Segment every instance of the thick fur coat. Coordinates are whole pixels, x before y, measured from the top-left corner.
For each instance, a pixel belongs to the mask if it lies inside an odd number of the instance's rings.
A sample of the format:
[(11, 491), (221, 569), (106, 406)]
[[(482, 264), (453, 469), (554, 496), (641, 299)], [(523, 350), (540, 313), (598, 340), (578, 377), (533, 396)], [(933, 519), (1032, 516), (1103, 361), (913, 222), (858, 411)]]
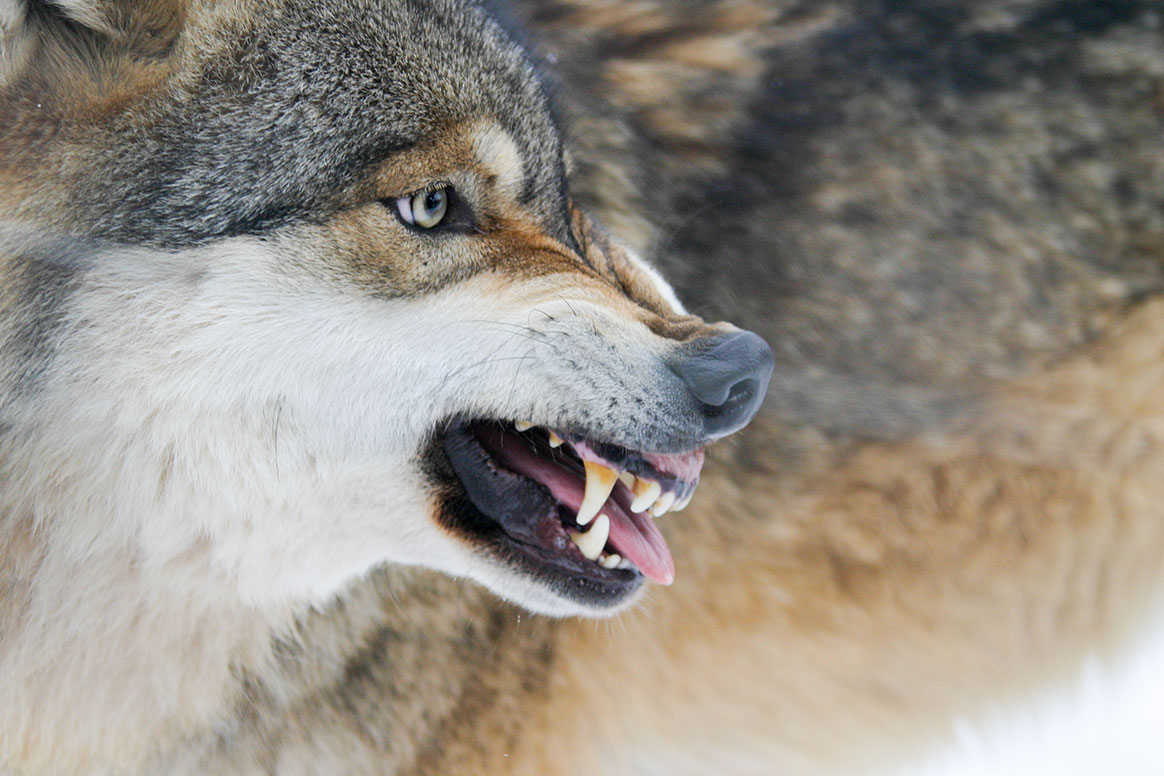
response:
[[(1164, 554), (1164, 302), (1158, 299), (1164, 243), (1164, 40), (1157, 3), (1008, 0), (921, 2), (562, 0), (547, 3), (0, 0), (0, 740), (0, 773), (689, 774), (849, 774), (895, 765), (949, 732), (952, 719), (1071, 674), (1088, 653), (1110, 654), (1134, 637), (1158, 598)], [(435, 424), (455, 412), (559, 424), (587, 411), (587, 429), (665, 450), (690, 433), (659, 358), (725, 328), (720, 319), (760, 333), (776, 352), (767, 403), (745, 431), (712, 444), (695, 501), (662, 522), (678, 575), (598, 622), (599, 605), (511, 571), (469, 543), (446, 462), (427, 446)], [(380, 204), (436, 174), (488, 206), (484, 241), (423, 243)]]

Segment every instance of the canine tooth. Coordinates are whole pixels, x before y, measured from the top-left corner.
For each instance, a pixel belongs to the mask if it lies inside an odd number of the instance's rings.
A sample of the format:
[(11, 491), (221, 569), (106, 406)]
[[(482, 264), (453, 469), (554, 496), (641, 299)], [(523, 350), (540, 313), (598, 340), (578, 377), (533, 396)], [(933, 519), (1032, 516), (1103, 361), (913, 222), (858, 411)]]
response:
[(616, 567), (621, 563), (622, 559), (620, 555), (616, 553), (610, 553), (600, 561), (600, 565), (607, 569), (612, 569)]
[(551, 430), (548, 433), (549, 440), (549, 444), (551, 448), (557, 448), (561, 446), (564, 442), (564, 440)]
[(657, 500), (652, 508), (652, 516), (659, 517), (668, 512), (675, 500), (675, 493), (671, 492), (665, 493)]
[(637, 478), (632, 490), (635, 496), (635, 498), (630, 506), (631, 511), (637, 513), (642, 512), (655, 503), (661, 494), (662, 490), (659, 483), (641, 478)]
[(618, 474), (613, 470), (601, 464), (587, 460), (583, 462), (586, 476), (584, 499), (578, 509), (576, 520), (579, 525), (586, 525), (597, 515), (609, 497), (618, 478)]
[(590, 530), (584, 533), (578, 532), (571, 532), (570, 537), (582, 553), (590, 560), (597, 560), (601, 554), (609, 536), (610, 520), (606, 515), (599, 515)]
[(521, 432), (525, 432), (534, 427), (534, 423), (527, 421), (515, 421), (514, 425), (517, 431)]

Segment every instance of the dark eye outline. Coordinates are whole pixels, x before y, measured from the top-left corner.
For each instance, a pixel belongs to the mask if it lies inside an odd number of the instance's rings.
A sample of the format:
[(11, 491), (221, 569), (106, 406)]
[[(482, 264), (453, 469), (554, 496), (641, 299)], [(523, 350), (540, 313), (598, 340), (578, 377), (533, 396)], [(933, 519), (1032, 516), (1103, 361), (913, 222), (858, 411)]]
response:
[[(426, 234), (445, 232), (468, 233), (478, 231), (473, 213), (464, 200), (449, 182), (438, 182), (402, 197), (381, 200), (382, 204), (389, 208), (403, 225), (413, 231)], [(440, 220), (428, 226), (416, 222), (413, 203), (419, 198), (426, 198), (439, 191), (445, 194), (445, 208)]]

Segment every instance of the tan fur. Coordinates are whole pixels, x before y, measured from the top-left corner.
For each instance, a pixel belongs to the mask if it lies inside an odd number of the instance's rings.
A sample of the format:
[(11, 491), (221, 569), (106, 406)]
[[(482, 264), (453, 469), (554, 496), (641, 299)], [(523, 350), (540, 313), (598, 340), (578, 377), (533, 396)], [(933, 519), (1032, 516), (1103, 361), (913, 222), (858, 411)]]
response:
[[(415, 774), (848, 773), (906, 758), (921, 744), (946, 733), (950, 710), (967, 711), (1071, 671), (1084, 652), (1121, 645), (1159, 589), (1164, 530), (1147, 507), (1161, 499), (1161, 388), (1164, 381), (1164, 305), (1155, 301), (1118, 319), (1105, 336), (1076, 357), (999, 392), (983, 404), (973, 423), (948, 434), (893, 444), (868, 444), (813, 462), (774, 491), (770, 472), (731, 467), (776, 430), (764, 425), (719, 448), (699, 495), (686, 512), (667, 519), (667, 535), (683, 565), (676, 584), (611, 622), (553, 622), (513, 610), (457, 583), (415, 574), (387, 573), (355, 589), (342, 606), (304, 623), (304, 648), (282, 676), (265, 678), (277, 687), (334, 687), (337, 653), (348, 653), (353, 638), (365, 651), (346, 667), (361, 679), (342, 682), (342, 696), (292, 696), (249, 725), (230, 754), (231, 761), (273, 736), (299, 738), (317, 756), (324, 741), (344, 742), (328, 761), (357, 774), (390, 766)], [(379, 681), (399, 685), (401, 665), (410, 691), (434, 661), (444, 668), (423, 715), (445, 707), (435, 746), (414, 751), (412, 732), (390, 740), (394, 758), (384, 761), (382, 734), (412, 716), (381, 717)], [(495, 622), (499, 628), (486, 652), (471, 638), (468, 653), (453, 660), (398, 650), (414, 627), (430, 636), (459, 622)], [(406, 630), (399, 642), (372, 635), (386, 622)], [(410, 614), (395, 607), (403, 599), (423, 604)]]
[[(599, 110), (572, 98), (561, 101), (569, 119), (574, 156), (583, 163), (575, 178), (587, 206), (596, 208), (603, 222), (637, 251), (649, 254), (655, 247), (659, 224), (649, 217), (650, 192), (640, 191), (627, 172), (637, 164), (631, 145), (637, 131), (669, 149), (668, 173), (698, 178), (722, 172), (726, 161), (718, 147), (736, 131), (749, 97), (764, 77), (764, 50), (778, 42), (790, 43), (817, 30), (832, 13), (799, 12), (787, 3), (723, 3), (685, 8), (679, 20), (668, 3), (651, 1), (562, 3), (567, 9), (546, 25), (555, 32), (540, 42), (545, 56), (570, 61), (572, 47), (604, 46), (618, 53), (607, 61), (599, 75), (603, 84), (594, 90), (607, 95), (610, 103)], [(634, 116), (635, 128), (627, 127), (626, 116)]]
[[(897, 763), (950, 730), (950, 719), (1070, 674), (1088, 652), (1114, 654), (1134, 634), (1160, 593), (1164, 531), (1164, 302), (1114, 279), (1104, 284), (1079, 270), (1080, 315), (1068, 310), (1058, 339), (1026, 319), (991, 320), (991, 326), (1022, 328), (1036, 344), (1020, 367), (984, 369), (992, 343), (957, 360), (933, 342), (900, 357), (946, 389), (956, 383), (959, 413), (898, 433), (841, 434), (770, 410), (743, 433), (712, 448), (700, 491), (686, 512), (663, 519), (680, 570), (673, 588), (652, 590), (641, 606), (604, 622), (534, 616), (465, 580), (393, 563), (362, 575), (333, 598), (241, 602), (234, 576), (216, 564), (206, 535), (170, 549), (163, 568), (152, 566), (130, 538), (135, 527), (110, 521), (91, 536), (68, 486), (77, 471), (68, 455), (37, 457), (53, 486), (39, 501), (13, 497), (21, 483), (0, 481), (0, 675), (21, 679), (0, 684), (0, 774), (83, 773), (605, 774), (846, 774)], [(279, 281), (298, 282), (430, 300), (468, 318), (542, 305), (555, 315), (652, 342), (681, 342), (722, 329), (682, 313), (640, 261), (575, 207), (570, 214), (582, 257), (543, 231), (517, 199), (521, 174), (513, 140), (492, 121), (448, 122), (417, 146), (349, 181), (336, 216), (270, 240)], [(633, 140), (666, 149), (655, 172), (682, 193), (731, 170), (733, 141), (766, 74), (768, 48), (797, 46), (843, 16), (833, 4), (714, 3), (681, 17), (665, 2), (588, 0), (541, 24), (537, 52), (567, 62), (573, 48), (605, 46), (616, 52), (597, 66), (598, 104), (575, 82), (561, 86), (575, 167), (573, 194), (634, 250), (664, 255), (679, 216), (655, 212)], [(152, 3), (140, 14), (66, 2), (62, 7), (109, 37), (91, 68), (54, 45), (5, 48), (0, 85), (34, 56), (47, 66), (29, 76), (44, 106), (8, 105), (0, 120), (0, 213), (7, 220), (83, 233), (91, 225), (73, 212), (71, 187), (119, 135), (152, 120), (151, 100), (168, 90), (189, 88), (203, 63), (244, 80), (254, 75), (236, 63), (199, 59), (263, 17), (247, 4)], [(861, 196), (909, 214), (921, 186), (952, 164), (931, 148), (905, 168), (893, 158), (838, 159), (839, 176), (806, 187), (804, 198), (839, 222)], [(399, 232), (383, 202), (444, 178), (490, 201), (476, 246), (453, 252), (425, 249)], [(1066, 251), (1040, 222), (1035, 234), (992, 221), (990, 253), (1020, 258)], [(149, 466), (124, 473), (152, 497), (182, 480), (180, 439), (150, 448)], [(294, 429), (273, 404), (259, 427), (273, 439), (239, 455), (254, 479), (279, 477), (278, 436)], [(842, 298), (802, 300), (792, 277), (787, 299), (729, 298), (727, 307), (821, 306), (828, 320), (869, 314)], [(174, 344), (135, 327), (112, 359), (165, 361)], [(1157, 234), (1130, 221), (1127, 243), (1154, 263)], [(221, 255), (175, 258), (184, 294), (207, 281), (181, 261), (221, 262)], [(0, 289), (0, 310), (18, 306), (22, 278), (0, 254), (9, 283)], [(0, 16), (0, 44), (21, 32), (21, 17)], [(32, 439), (0, 448), (0, 461), (38, 449)], [(128, 294), (114, 300), (149, 315), (155, 309)], [(518, 361), (531, 353), (507, 340), (502, 355)], [(216, 485), (233, 472), (217, 461)]]
[[(270, 629), (280, 618), (221, 607), (221, 594), (209, 588), (193, 598), (169, 574), (164, 579), (138, 567), (129, 552), (108, 555), (104, 563), (89, 563), (81, 574), (52, 544), (68, 542), (45, 530), (35, 543), (8, 535), (2, 548), (5, 561), (4, 595), (6, 628), (0, 643), (0, 671), (22, 679), (0, 688), (0, 702), (6, 710), (0, 732), (0, 745), (9, 773), (80, 773), (140, 770), (160, 747), (181, 738), (189, 729), (210, 723), (234, 700), (230, 677), (237, 664), (260, 665), (268, 658)], [(202, 578), (197, 553), (192, 553), (191, 573)], [(112, 615), (108, 599), (121, 602)]]
[[(1164, 499), (1164, 306), (1155, 301), (1130, 314), (1086, 352), (987, 401), (972, 426), (951, 434), (899, 444), (863, 445), (806, 475), (777, 497), (760, 471), (747, 479), (728, 474), (732, 459), (765, 429), (750, 429), (734, 451), (724, 449), (689, 512), (669, 521), (669, 538), (690, 565), (674, 587), (605, 628), (579, 622), (564, 627), (562, 650), (572, 656), (540, 718), (555, 734), (534, 736), (512, 773), (550, 773), (564, 759), (581, 764), (573, 772), (631, 773), (644, 740), (663, 773), (852, 773), (875, 761), (904, 759), (932, 736), (948, 734), (948, 713), (997, 701), (1000, 688), (1022, 689), (1067, 674), (1088, 651), (1122, 644), (1161, 589), (1164, 529), (1152, 506)], [(673, 760), (667, 754), (677, 740), (688, 743)]]

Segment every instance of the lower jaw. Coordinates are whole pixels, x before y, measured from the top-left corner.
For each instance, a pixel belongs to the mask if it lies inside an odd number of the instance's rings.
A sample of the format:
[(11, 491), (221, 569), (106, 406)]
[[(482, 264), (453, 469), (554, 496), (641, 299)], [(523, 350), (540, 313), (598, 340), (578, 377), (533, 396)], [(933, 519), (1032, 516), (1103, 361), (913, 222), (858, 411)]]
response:
[(633, 602), (644, 586), (645, 578), (635, 570), (618, 570), (608, 572), (611, 576), (597, 580), (593, 575), (564, 568), (553, 559), (542, 556), (537, 548), (530, 548), (512, 540), (502, 541), (509, 546), (497, 546), (498, 554), (506, 565), (539, 584), (558, 598), (566, 600), (583, 607), (583, 611), (612, 611)]
[(635, 569), (606, 569), (580, 555), (569, 538), (557, 504), (541, 485), (520, 475), (498, 469), (467, 426), (452, 426), (438, 443), (452, 481), (442, 513), (445, 526), (479, 546), (504, 566), (560, 598), (582, 607), (581, 613), (609, 612), (631, 603), (644, 585), (644, 577)]

